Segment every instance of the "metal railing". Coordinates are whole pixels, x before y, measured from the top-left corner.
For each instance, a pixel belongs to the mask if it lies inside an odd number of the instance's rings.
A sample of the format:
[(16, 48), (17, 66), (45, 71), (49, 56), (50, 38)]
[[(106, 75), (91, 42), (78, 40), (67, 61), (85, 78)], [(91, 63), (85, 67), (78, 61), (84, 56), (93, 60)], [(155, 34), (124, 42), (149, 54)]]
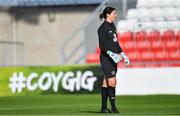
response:
[[(66, 38), (65, 39), (64, 43), (62, 43), (62, 46), (60, 50), (61, 52), (62, 58), (62, 62), (63, 64), (74, 63), (84, 63), (85, 61), (86, 52), (85, 41), (85, 31), (86, 25), (88, 25), (91, 21), (92, 20), (96, 17), (96, 13), (97, 15), (104, 7), (108, 0), (107, 0), (103, 2), (93, 13), (89, 19), (89, 16), (87, 21), (87, 19), (73, 32)], [(75, 45), (73, 49), (72, 46), (67, 47), (69, 46), (67, 45), (74, 44), (71, 42), (78, 42), (80, 43), (75, 43)], [(75, 59), (73, 58), (76, 57)], [(71, 49), (68, 49), (69, 48)], [(76, 56), (77, 55), (79, 56)]]
[(24, 63), (24, 43), (20, 42), (4, 41), (0, 41), (0, 66), (22, 66)]
[(119, 15), (117, 18), (117, 21), (126, 18), (126, 15), (127, 9), (134, 7), (135, 7), (136, 1), (137, 0), (105, 0), (105, 1), (101, 3), (93, 13), (73, 32), (66, 38), (65, 39), (64, 43), (62, 43), (60, 51), (61, 55), (62, 62), (60, 63), (67, 64), (85, 63), (86, 56), (88, 53), (92, 53), (95, 52), (95, 48), (96, 48), (98, 44), (97, 29), (100, 26), (101, 22), (99, 19), (99, 15), (103, 10), (105, 7), (106, 6), (112, 6), (116, 8)]

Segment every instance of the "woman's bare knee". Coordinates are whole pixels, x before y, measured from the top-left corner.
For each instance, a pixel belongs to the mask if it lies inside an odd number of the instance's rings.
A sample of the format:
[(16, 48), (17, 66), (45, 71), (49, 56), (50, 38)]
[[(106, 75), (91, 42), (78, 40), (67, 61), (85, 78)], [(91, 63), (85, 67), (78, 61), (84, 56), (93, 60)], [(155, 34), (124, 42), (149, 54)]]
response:
[(116, 78), (114, 77), (110, 78), (108, 80), (108, 86), (115, 87), (117, 82), (116, 83)]
[(102, 87), (108, 87), (107, 82), (107, 80), (105, 79), (103, 79)]

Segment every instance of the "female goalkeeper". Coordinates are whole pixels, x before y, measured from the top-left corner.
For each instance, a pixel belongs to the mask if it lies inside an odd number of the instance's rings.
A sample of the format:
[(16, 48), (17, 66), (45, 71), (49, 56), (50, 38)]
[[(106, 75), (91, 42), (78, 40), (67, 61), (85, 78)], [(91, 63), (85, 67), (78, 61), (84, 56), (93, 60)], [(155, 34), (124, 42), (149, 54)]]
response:
[[(104, 74), (104, 78), (103, 78), (101, 94), (102, 98), (102, 103), (101, 112), (104, 113), (117, 113), (119, 112), (116, 107), (115, 102), (115, 93), (116, 81), (117, 63), (122, 59), (124, 59), (124, 61), (128, 66), (130, 62), (128, 58), (122, 50), (120, 46), (119, 45), (117, 38), (116, 28), (114, 24), (115, 19), (117, 15), (116, 10), (115, 8), (111, 7), (106, 7), (100, 15), (100, 19), (104, 19), (104, 21), (100, 27), (98, 28), (99, 46), (101, 50), (100, 59), (102, 69)], [(108, 95), (111, 105), (111, 110), (107, 108), (107, 101)]]

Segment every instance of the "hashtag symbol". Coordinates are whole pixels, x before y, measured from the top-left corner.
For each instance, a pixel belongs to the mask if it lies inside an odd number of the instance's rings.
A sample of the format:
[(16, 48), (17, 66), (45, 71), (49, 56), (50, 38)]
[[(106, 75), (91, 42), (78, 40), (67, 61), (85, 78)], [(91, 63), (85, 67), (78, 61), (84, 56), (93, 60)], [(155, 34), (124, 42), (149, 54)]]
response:
[(15, 93), (16, 93), (16, 89), (18, 93), (21, 93), (23, 89), (23, 87), (24, 89), (26, 85), (25, 82), (26, 84), (26, 79), (23, 74), (23, 72), (20, 72), (18, 75), (17, 72), (14, 72), (12, 78), (11, 76), (9, 80), (10, 82), (9, 87), (10, 87), (12, 92)]

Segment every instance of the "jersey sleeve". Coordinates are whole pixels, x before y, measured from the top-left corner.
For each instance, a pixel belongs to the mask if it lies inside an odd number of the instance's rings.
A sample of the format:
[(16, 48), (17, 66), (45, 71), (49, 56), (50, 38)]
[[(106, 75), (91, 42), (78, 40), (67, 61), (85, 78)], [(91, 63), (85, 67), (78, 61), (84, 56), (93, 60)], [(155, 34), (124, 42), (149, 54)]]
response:
[(122, 48), (120, 46), (118, 42), (117, 43), (117, 53), (121, 53), (122, 52)]
[(107, 38), (106, 34), (106, 30), (104, 29), (100, 29), (98, 30), (99, 42), (99, 46), (102, 52), (103, 51), (105, 53), (107, 53), (108, 49), (108, 45), (106, 39)]

